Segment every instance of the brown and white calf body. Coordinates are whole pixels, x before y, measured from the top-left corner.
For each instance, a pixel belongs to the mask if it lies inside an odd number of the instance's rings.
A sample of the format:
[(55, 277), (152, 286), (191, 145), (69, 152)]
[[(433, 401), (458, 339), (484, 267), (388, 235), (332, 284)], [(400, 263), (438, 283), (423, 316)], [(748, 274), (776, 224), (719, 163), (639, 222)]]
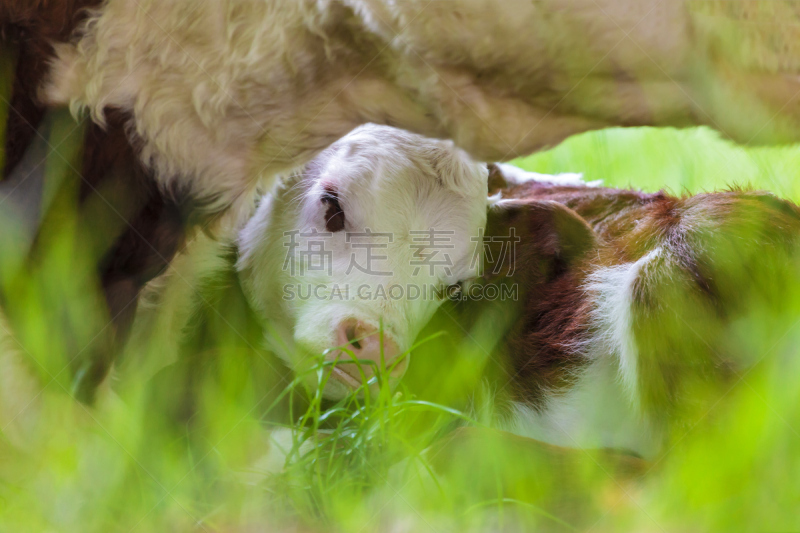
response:
[[(531, 498), (530, 485), (550, 497), (554, 490), (570, 493), (587, 468), (605, 476), (635, 479), (648, 468), (648, 461), (668, 449), (663, 445), (699, 396), (721, 398), (738, 371), (755, 363), (745, 344), (727, 338), (752, 303), (770, 299), (770, 258), (789, 258), (800, 232), (798, 207), (762, 192), (722, 192), (681, 198), (584, 184), (576, 174), (550, 176), (526, 172), (512, 166), (473, 162), (451, 144), (380, 126), (366, 126), (341, 139), (302, 172), (289, 177), (263, 197), (256, 212), (230, 246), (198, 236), (170, 267), (169, 274), (150, 286), (134, 330), (134, 339), (155, 339), (158, 357), (152, 368), (171, 363), (163, 354), (181, 354), (181, 335), (203, 327), (194, 309), (230, 299), (204, 295), (202, 286), (228, 286), (212, 280), (221, 270), (240, 280), (241, 292), (259, 320), (253, 329), (291, 369), (302, 375), (315, 360), (339, 361), (322, 393), (333, 400), (349, 393), (362, 381), (342, 347), (363, 361), (406, 357), (390, 376), (398, 379), (407, 365), (412, 375), (428, 355), (446, 359), (447, 354), (410, 350), (428, 318), (452, 325), (456, 348), (477, 320), (492, 324), (496, 358), (505, 369), (494, 392), (501, 407), (494, 428), (462, 427), (432, 445), (426, 454), (434, 468), (457, 482), (480, 485), (481, 479), (503, 480), (506, 497)], [(519, 285), (518, 301), (461, 300), (457, 301), (368, 298), (329, 298), (331, 285), (369, 286), (373, 295), (378, 286), (420, 284), (443, 286), (457, 282)], [(413, 229), (447, 229), (462, 246), (452, 250), (452, 275), (413, 275), (414, 249), (399, 239)], [(395, 245), (380, 250), (395, 265), (393, 277), (370, 277), (349, 266), (354, 249), (346, 234), (367, 230), (395, 234)], [(500, 257), (490, 244), (482, 274), (472, 268), (473, 240), (484, 226), (488, 237), (508, 235), (512, 227), (519, 239), (512, 262), (495, 274), (490, 257)], [(325, 233), (332, 269), (293, 273), (287, 262), (292, 253), (307, 250), (316, 237), (303, 237), (294, 251), (286, 232)], [(272, 431), (256, 471), (277, 471), (285, 465), (289, 429)], [(353, 345), (345, 327), (351, 320), (385, 334), (375, 342)], [(285, 298), (284, 287), (300, 283), (324, 287), (321, 297)], [(461, 373), (439, 360), (420, 378), (436, 387), (445, 372)], [(185, 368), (192, 368), (207, 346), (190, 342)], [(216, 310), (228, 331), (228, 308)], [(525, 487), (515, 496), (513, 487)]]
[[(365, 126), (337, 142), (303, 171), (292, 176), (263, 198), (255, 215), (238, 234), (238, 274), (248, 302), (269, 330), (269, 344), (291, 369), (303, 373), (319, 358), (341, 361), (324, 391), (331, 398), (343, 397), (362, 381), (342, 347), (361, 360), (404, 360), (392, 375), (397, 378), (420, 357), (408, 353), (421, 329), (443, 303), (443, 299), (374, 298), (379, 289), (412, 285), (443, 288), (466, 281), (464, 301), (448, 302), (447, 314), (461, 319), (453, 334), (459, 338), (475, 316), (498, 311), (497, 302), (469, 299), (472, 288), (487, 284), (516, 284), (518, 301), (501, 302), (516, 318), (494, 332), (501, 341), (496, 354), (506, 369), (501, 393), (510, 400), (499, 427), (513, 433), (565, 448), (626, 449), (648, 458), (659, 452), (673, 422), (684, 416), (697, 393), (707, 394), (753, 363), (753, 355), (729, 339), (737, 321), (759, 302), (779, 307), (782, 295), (774, 294), (775, 275), (793, 267), (792, 254), (800, 232), (800, 212), (796, 206), (764, 192), (730, 191), (683, 197), (601, 187), (583, 183), (577, 173), (553, 176), (530, 173), (509, 165), (475, 163), (451, 144), (380, 126)], [(452, 269), (418, 269), (419, 252), (408, 239), (410, 231), (433, 228), (448, 232)], [(347, 236), (368, 230), (393, 236), (394, 241), (378, 251), (384, 259), (373, 265), (378, 271), (391, 264), (391, 276), (362, 272), (352, 262), (363, 264), (364, 249)], [(489, 243), (482, 276), (474, 261), (478, 237), (485, 224), (485, 237), (504, 237), (513, 229), (519, 240), (511, 257)], [(324, 240), (331, 269), (311, 269), (303, 254)], [(189, 271), (222, 244), (180, 258)], [(492, 260), (501, 257), (514, 259), (495, 272)], [(349, 287), (349, 296), (332, 297), (334, 287)], [(224, 261), (210, 262), (209, 271), (230, 268)], [(362, 336), (347, 331), (350, 324), (363, 330)], [(293, 248), (291, 234), (301, 234)], [(309, 288), (285, 290), (300, 283)], [(182, 288), (188, 275), (175, 281)], [(352, 341), (371, 336), (371, 342)]]
[(735, 378), (758, 361), (737, 329), (751, 311), (785, 309), (784, 283), (797, 278), (797, 245), (800, 240), (800, 207), (764, 192), (732, 191), (677, 197), (666, 194), (553, 183), (505, 164), (493, 167), (489, 183), (502, 184), (490, 207), (487, 234), (506, 235), (511, 227), (521, 239), (515, 253), (513, 274), (484, 274), (491, 282), (516, 283), (520, 286), (520, 318), (509, 328), (501, 353), (507, 358), (511, 403), (510, 414), (501, 426), (514, 433), (565, 447), (626, 449), (651, 458), (660, 451), (672, 425), (689, 416), (696, 399), (729, 389)]
[[(282, 355), (292, 368), (301, 371), (315, 353), (332, 360), (351, 339), (336, 332), (351, 319), (385, 333), (387, 359), (408, 351), (420, 329), (443, 302), (439, 300), (328, 298), (331, 285), (370, 286), (405, 286), (409, 284), (445, 286), (461, 281), (474, 288), (489, 284), (516, 284), (519, 301), (503, 303), (518, 314), (505, 331), (495, 332), (503, 340), (496, 352), (506, 367), (510, 406), (499, 427), (510, 432), (565, 448), (625, 449), (650, 458), (660, 451), (672, 425), (687, 416), (696, 397), (718, 389), (755, 362), (752, 354), (734, 341), (735, 325), (764, 302), (774, 310), (786, 303), (774, 289), (797, 262), (793, 255), (800, 233), (800, 208), (765, 192), (729, 191), (681, 197), (583, 184), (578, 174), (540, 175), (503, 164), (486, 165), (469, 160), (451, 145), (385, 127), (367, 126), (342, 139), (302, 173), (267, 197), (239, 236), (239, 274), (254, 309), (280, 331), (290, 350)], [(416, 255), (404, 238), (410, 229), (431, 228), (450, 231), (454, 266), (448, 277), (413, 276)], [(331, 232), (332, 271), (298, 275), (286, 269), (288, 230)], [(396, 243), (382, 251), (395, 271), (392, 277), (370, 277), (352, 268), (349, 260), (359, 249), (343, 235), (368, 228), (394, 234)], [(478, 213), (486, 213), (486, 237), (504, 237), (513, 229), (519, 241), (510, 257), (488, 241), (482, 277), (471, 257), (482, 218)], [(468, 288), (465, 299), (446, 312), (468, 317), (497, 311), (494, 301), (470, 301)], [(298, 280), (325, 288), (324, 297), (286, 298), (281, 289)], [(347, 392), (334, 378), (325, 393), (336, 398)], [(362, 359), (377, 359), (377, 350), (356, 353)], [(501, 258), (512, 260), (497, 271), (491, 261)], [(467, 184), (488, 180), (488, 187), (479, 191)], [(470, 323), (467, 317), (454, 334), (459, 337)], [(298, 252), (308, 248), (311, 235), (298, 246)], [(339, 202), (332, 210), (331, 193)]]

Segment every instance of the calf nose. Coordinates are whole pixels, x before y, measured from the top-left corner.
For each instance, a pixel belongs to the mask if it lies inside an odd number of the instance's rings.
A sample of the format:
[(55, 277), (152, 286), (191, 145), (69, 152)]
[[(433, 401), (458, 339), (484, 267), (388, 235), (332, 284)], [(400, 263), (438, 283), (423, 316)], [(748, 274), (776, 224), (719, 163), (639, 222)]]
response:
[(397, 359), (401, 355), (398, 345), (388, 334), (357, 320), (347, 320), (340, 324), (337, 330), (337, 344), (345, 349), (336, 354), (339, 358), (333, 375), (341, 381), (345, 381), (349, 386), (357, 387), (362, 384), (362, 376), (356, 363), (347, 361), (353, 358), (363, 361), (371, 361), (376, 364), (361, 363), (361, 369), (367, 379), (373, 376), (376, 368), (382, 368), (382, 372), (391, 378), (398, 379), (404, 374), (408, 364), (408, 355), (399, 360)]

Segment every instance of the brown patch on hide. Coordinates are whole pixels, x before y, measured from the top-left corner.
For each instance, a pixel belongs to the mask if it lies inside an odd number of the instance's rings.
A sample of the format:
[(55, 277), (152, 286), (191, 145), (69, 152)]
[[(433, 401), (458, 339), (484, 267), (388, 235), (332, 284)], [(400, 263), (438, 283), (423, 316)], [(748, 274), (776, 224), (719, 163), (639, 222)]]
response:
[[(499, 273), (493, 270), (485, 275), (490, 281), (517, 284), (523, 304), (522, 315), (508, 336), (509, 369), (514, 385), (514, 394), (519, 400), (541, 408), (547, 395), (568, 387), (586, 362), (580, 350), (580, 344), (588, 335), (590, 307), (580, 287), (583, 276), (581, 264), (597, 245), (596, 236), (590, 227), (573, 211), (553, 201), (529, 201), (490, 210), (487, 237), (506, 237), (513, 231), (520, 239), (513, 255), (504, 257), (512, 262)], [(497, 258), (502, 253), (499, 244), (491, 243), (488, 248), (490, 257)]]
[(536, 408), (541, 407), (547, 396), (564, 390), (571, 385), (587, 362), (582, 354), (582, 343), (587, 340), (590, 332), (589, 317), (591, 306), (580, 286), (582, 275), (577, 272), (567, 270), (544, 286), (542, 290), (533, 292), (526, 302), (524, 317), (521, 330), (516, 332), (508, 341), (509, 351), (514, 354), (512, 364), (518, 399)]
[[(642, 406), (660, 420), (679, 412), (695, 384), (723, 385), (736, 375), (736, 365), (724, 342), (732, 317), (747, 311), (751, 297), (772, 298), (778, 306), (782, 295), (770, 293), (770, 275), (789, 267), (800, 242), (800, 207), (769, 194), (739, 190), (684, 197), (605, 188), (569, 187), (532, 181), (502, 190), (504, 198), (517, 198), (519, 205), (499, 216), (490, 214), (489, 232), (503, 232), (513, 224), (521, 235), (513, 279), (519, 280), (524, 301), (523, 315), (508, 337), (507, 345), (517, 398), (538, 409), (546, 398), (569, 388), (586, 363), (582, 349), (593, 340), (591, 295), (582, 289), (587, 275), (602, 268), (630, 264), (658, 249), (662, 250), (642, 267), (632, 286), (633, 339), (640, 355), (637, 367)], [(594, 239), (589, 247), (578, 238), (580, 254), (564, 254), (565, 243), (575, 240), (545, 211), (520, 208), (552, 202), (568, 207), (593, 230)]]

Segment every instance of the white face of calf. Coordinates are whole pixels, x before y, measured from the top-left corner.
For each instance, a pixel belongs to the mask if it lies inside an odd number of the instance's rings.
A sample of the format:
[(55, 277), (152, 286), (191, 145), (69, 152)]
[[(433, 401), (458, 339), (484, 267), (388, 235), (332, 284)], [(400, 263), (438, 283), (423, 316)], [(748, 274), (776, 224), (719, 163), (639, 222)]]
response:
[[(326, 360), (348, 361), (353, 357), (385, 364), (395, 379), (404, 373), (413, 340), (440, 304), (449, 286), (477, 275), (479, 265), (477, 253), (483, 250), (477, 240), (486, 219), (487, 169), (447, 142), (428, 139), (393, 128), (370, 125), (360, 127), (327, 149), (298, 176), (277, 187), (272, 195), (265, 197), (257, 212), (240, 234), (240, 268), (246, 291), (254, 307), (280, 328), (288, 350), (276, 350), (299, 372), (327, 350)], [(357, 365), (337, 364), (324, 394), (330, 397), (341, 397), (363, 381)], [(368, 378), (373, 373), (370, 365), (361, 365)]]

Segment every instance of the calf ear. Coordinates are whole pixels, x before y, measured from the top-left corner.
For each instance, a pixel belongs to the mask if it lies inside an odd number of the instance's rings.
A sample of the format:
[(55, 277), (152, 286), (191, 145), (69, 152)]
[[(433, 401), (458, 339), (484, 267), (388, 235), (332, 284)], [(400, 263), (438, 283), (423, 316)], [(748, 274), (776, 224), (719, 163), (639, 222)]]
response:
[(524, 261), (532, 256), (547, 257), (560, 260), (568, 266), (580, 260), (596, 247), (598, 239), (597, 235), (585, 220), (573, 210), (560, 203), (552, 201), (516, 200), (503, 200), (491, 206), (488, 210), (486, 236), (490, 242), (490, 249), (494, 241), (502, 242), (509, 239), (516, 242), (516, 262)]
[(494, 163), (487, 163), (488, 177), (488, 195), (493, 196), (502, 190), (507, 188), (511, 185), (506, 178), (499, 166)]

